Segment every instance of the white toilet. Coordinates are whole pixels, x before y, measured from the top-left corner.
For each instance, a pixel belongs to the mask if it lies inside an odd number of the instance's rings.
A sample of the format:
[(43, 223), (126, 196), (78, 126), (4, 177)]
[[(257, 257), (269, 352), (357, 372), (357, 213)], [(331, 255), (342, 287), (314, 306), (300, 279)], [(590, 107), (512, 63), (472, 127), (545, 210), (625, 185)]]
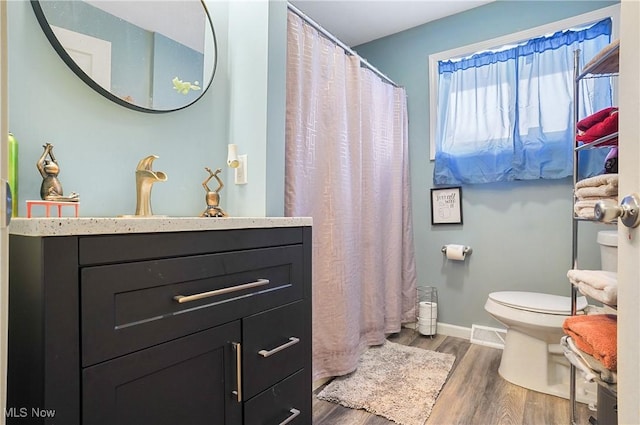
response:
[(617, 230), (611, 230), (609, 231), (599, 231), (597, 235), (597, 241), (600, 246), (601, 269), (607, 271), (617, 271), (617, 247), (618, 237)]
[[(571, 297), (520, 291), (503, 291), (490, 293), (484, 309), (507, 328), (503, 352), (499, 369), (500, 376), (512, 383), (532, 390), (569, 399), (570, 366), (559, 343), (563, 335), (562, 324), (571, 313)], [(583, 383), (578, 378), (577, 383), (576, 400), (587, 404), (595, 402), (597, 389), (594, 384)], [(578, 297), (577, 311), (581, 312), (587, 305), (586, 297)]]
[[(512, 383), (536, 391), (569, 399), (570, 366), (560, 345), (560, 340), (563, 335), (562, 324), (571, 313), (571, 297), (520, 291), (503, 291), (490, 293), (485, 305), (485, 310), (507, 328), (507, 332), (499, 372), (502, 377)], [(617, 270), (617, 254), (616, 249), (617, 235), (615, 231), (604, 231), (598, 233), (598, 242), (601, 246), (601, 258), (603, 270)], [(587, 383), (578, 378), (576, 382), (576, 400), (588, 404), (596, 403), (596, 383)], [(576, 307), (579, 315), (587, 305), (586, 297), (578, 296)]]

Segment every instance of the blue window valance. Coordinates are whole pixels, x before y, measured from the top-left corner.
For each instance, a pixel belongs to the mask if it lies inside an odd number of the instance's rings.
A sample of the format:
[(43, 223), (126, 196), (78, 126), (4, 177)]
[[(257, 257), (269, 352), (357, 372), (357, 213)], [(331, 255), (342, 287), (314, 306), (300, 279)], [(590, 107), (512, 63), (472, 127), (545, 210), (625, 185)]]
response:
[[(567, 177), (573, 173), (574, 122), (573, 99), (574, 51), (580, 49), (581, 67), (611, 41), (611, 19), (606, 19), (584, 29), (561, 31), (549, 36), (539, 37), (522, 44), (499, 51), (482, 52), (467, 58), (439, 62), (439, 69), (436, 152), (434, 174), (434, 184), (482, 183), (530, 179), (554, 179)], [(612, 104), (611, 82), (607, 78), (583, 80), (581, 89), (583, 93), (579, 108), (582, 117)], [(581, 170), (585, 170), (585, 176), (597, 174), (602, 170), (607, 150), (597, 150), (581, 156)]]

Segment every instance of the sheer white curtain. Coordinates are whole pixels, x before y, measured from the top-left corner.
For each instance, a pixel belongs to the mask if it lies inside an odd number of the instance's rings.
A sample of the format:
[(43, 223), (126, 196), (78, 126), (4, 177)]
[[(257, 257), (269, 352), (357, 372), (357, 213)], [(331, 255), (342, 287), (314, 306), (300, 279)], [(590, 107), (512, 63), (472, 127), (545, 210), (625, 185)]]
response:
[[(574, 52), (580, 50), (581, 69), (597, 53), (611, 42), (612, 19), (606, 19), (585, 28), (559, 31), (554, 34), (531, 39), (524, 43), (499, 51), (486, 51), (458, 60), (439, 61), (437, 128), (434, 183), (440, 185), (488, 183), (502, 181), (564, 178), (573, 174), (575, 127), (573, 114)], [(588, 94), (580, 99), (580, 119), (612, 105), (612, 87), (610, 79), (584, 79), (581, 83), (581, 91)], [(580, 179), (602, 173), (608, 149), (585, 150), (580, 153)]]
[(371, 71), (360, 67), (359, 58), (345, 54), (344, 50), (321, 35), (294, 13), (289, 12), (288, 22), (286, 158), (286, 216), (313, 216), (313, 379), (346, 374), (354, 370), (360, 355), (367, 346), (383, 344), (386, 334), (399, 331), (402, 323), (415, 320), (416, 283), (409, 182), (407, 116), (405, 90), (385, 83)]

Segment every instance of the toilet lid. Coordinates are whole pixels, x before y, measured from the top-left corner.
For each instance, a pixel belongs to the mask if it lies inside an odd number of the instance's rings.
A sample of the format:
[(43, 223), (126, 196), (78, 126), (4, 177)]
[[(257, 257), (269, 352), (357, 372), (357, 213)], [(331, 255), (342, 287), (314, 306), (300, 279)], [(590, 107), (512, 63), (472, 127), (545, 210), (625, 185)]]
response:
[[(495, 302), (514, 308), (529, 311), (549, 314), (566, 315), (571, 314), (571, 298), (569, 297), (548, 294), (518, 291), (502, 291), (489, 294), (489, 298)], [(577, 311), (581, 311), (588, 305), (585, 297), (581, 296), (577, 298)]]

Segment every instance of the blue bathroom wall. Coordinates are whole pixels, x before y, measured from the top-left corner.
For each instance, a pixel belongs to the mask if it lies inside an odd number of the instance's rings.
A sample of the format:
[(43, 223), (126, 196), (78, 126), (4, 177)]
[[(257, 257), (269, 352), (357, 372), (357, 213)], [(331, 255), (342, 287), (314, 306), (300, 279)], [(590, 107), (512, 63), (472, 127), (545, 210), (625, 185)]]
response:
[[(25, 199), (39, 199), (41, 179), (35, 165), (45, 142), (51, 142), (61, 170), (59, 177), (66, 194), (72, 191), (80, 193), (80, 215), (86, 217), (110, 217), (135, 212), (136, 200), (134, 170), (139, 160), (151, 154), (159, 155), (152, 168), (168, 174), (168, 180), (154, 185), (152, 196), (153, 214), (173, 216), (197, 216), (206, 208), (205, 192), (201, 184), (208, 175), (204, 168), (222, 168), (225, 186), (221, 193), (221, 206), (233, 216), (267, 216), (265, 183), (282, 180), (283, 170), (266, 170), (267, 131), (266, 112), (270, 90), (267, 86), (269, 8), (267, 2), (243, 2), (245, 7), (224, 1), (206, 1), (217, 36), (218, 64), (212, 85), (202, 98), (188, 108), (169, 113), (153, 114), (134, 111), (111, 102), (94, 91), (77, 77), (56, 54), (39, 25), (28, 1), (8, 2), (9, 108), (9, 127), (19, 141), (20, 217), (26, 214)], [(233, 171), (226, 166), (227, 143), (238, 143), (239, 153), (249, 153), (249, 184), (242, 186), (233, 185)], [(270, 118), (284, 123), (283, 114)], [(238, 22), (230, 32), (230, 18)], [(241, 69), (242, 65), (257, 66), (251, 70)]]
[[(268, 55), (269, 3), (262, 1), (230, 1), (229, 6), (229, 22), (228, 39), (234, 48), (229, 50), (227, 65), (229, 75), (233, 77), (229, 82), (229, 88), (231, 95), (229, 106), (229, 119), (230, 123), (228, 143), (236, 144), (239, 155), (246, 154), (248, 163), (248, 184), (235, 186), (229, 200), (238, 215), (245, 216), (251, 215), (257, 205), (262, 206), (259, 215), (266, 215), (265, 206), (267, 177), (265, 160), (266, 156), (268, 79)], [(246, 111), (254, 109), (254, 114), (248, 116)], [(229, 177), (229, 182), (233, 185), (233, 173)], [(285, 120), (282, 115), (278, 120)]]
[(285, 119), (281, 119), (286, 116), (286, 57), (287, 35), (287, 3), (283, 1), (269, 1), (269, 18), (268, 41), (269, 45), (268, 68), (267, 142), (268, 148), (266, 152), (266, 201), (266, 216), (283, 216), (285, 199), (285, 176), (284, 172), (285, 166)]
[[(565, 274), (572, 264), (571, 246), (572, 186), (570, 179), (554, 181), (546, 180), (463, 186), (463, 225), (430, 225), (430, 189), (433, 185), (433, 164), (429, 159), (429, 113), (428, 58), (431, 54), (499, 37), (615, 4), (607, 1), (497, 1), (460, 14), (442, 19), (356, 47), (358, 53), (407, 90), (408, 100), (412, 193), (417, 272), (419, 285), (437, 287), (440, 322), (466, 327), (476, 324), (499, 326), (483, 309), (489, 292), (504, 290), (532, 290), (568, 296), (571, 290)], [(599, 253), (595, 238), (599, 225), (580, 226), (580, 264), (581, 268), (598, 267)], [(473, 252), (464, 263), (446, 261), (441, 252), (441, 247), (449, 243), (471, 245)]]

